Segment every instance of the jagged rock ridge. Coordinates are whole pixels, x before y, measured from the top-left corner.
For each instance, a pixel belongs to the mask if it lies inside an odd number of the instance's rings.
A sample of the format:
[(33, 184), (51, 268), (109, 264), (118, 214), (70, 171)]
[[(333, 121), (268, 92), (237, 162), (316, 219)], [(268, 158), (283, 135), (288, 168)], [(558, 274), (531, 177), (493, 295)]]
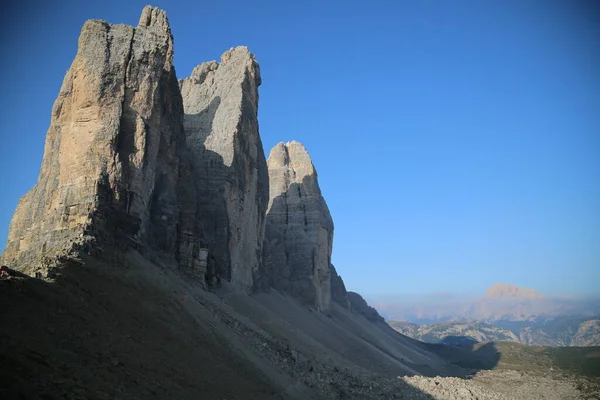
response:
[(331, 287), (330, 272), (333, 232), (333, 221), (318, 184), (317, 173), (304, 146), (296, 141), (286, 143), (279, 143), (271, 151), (267, 162), (269, 173), (269, 204), (267, 210), (267, 224), (265, 234), (263, 269), (262, 273), (269, 286), (287, 293), (320, 310), (328, 310), (331, 299)]
[(257, 110), (260, 77), (258, 65), (245, 47), (231, 49), (223, 55), (221, 64), (211, 62), (199, 65), (190, 77), (179, 82), (186, 98), (184, 104), (173, 66), (173, 40), (165, 12), (147, 5), (143, 11), (137, 27), (110, 24), (97, 20), (87, 21), (82, 29), (77, 54), (66, 76), (54, 106), (38, 183), (20, 202), (13, 217), (3, 261), (29, 274), (44, 268), (44, 260), (82, 251), (100, 253), (104, 250), (135, 249), (153, 259), (160, 257), (163, 263), (173, 263), (204, 278), (206, 265), (200, 262), (200, 249), (207, 248), (209, 255), (209, 270), (249, 291), (260, 262), (268, 188), (267, 167), (258, 131)]
[(495, 326), (481, 322), (472, 322), (460, 321), (431, 324), (419, 325), (401, 321), (388, 321), (388, 324), (395, 330), (402, 334), (424, 342), (435, 343), (441, 343), (453, 345), (467, 345), (476, 342), (493, 342), (502, 341), (519, 342), (518, 337), (511, 331)]
[[(44, 259), (83, 252), (99, 255), (116, 255), (115, 250), (133, 249), (164, 265), (176, 265), (210, 281), (214, 275), (230, 281), (238, 288), (248, 291), (257, 286), (272, 287), (287, 293), (320, 310), (328, 310), (332, 300), (345, 308), (352, 308), (342, 279), (331, 264), (333, 221), (319, 187), (317, 173), (304, 146), (296, 142), (280, 143), (272, 150), (267, 167), (258, 128), (258, 88), (261, 82), (259, 65), (246, 47), (232, 48), (222, 55), (220, 63), (213, 61), (199, 64), (188, 78), (177, 81), (173, 64), (173, 37), (164, 11), (148, 6), (143, 11), (137, 27), (110, 24), (97, 20), (87, 21), (82, 29), (77, 53), (54, 106), (39, 181), (20, 202), (14, 215), (3, 261), (31, 275), (47, 268)], [(208, 250), (208, 264), (203, 262), (202, 249)]]

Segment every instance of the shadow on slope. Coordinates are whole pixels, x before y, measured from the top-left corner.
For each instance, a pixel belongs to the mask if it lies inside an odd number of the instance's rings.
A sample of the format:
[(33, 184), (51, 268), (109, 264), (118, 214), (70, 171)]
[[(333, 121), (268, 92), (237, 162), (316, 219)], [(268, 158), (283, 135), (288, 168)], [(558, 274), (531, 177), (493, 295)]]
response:
[[(326, 321), (339, 320), (340, 326), (365, 325), (343, 310), (335, 310), (331, 318), (307, 311), (289, 297), (282, 305), (291, 307), (291, 314), (297, 306), (314, 315), (315, 321), (288, 321), (270, 312), (252, 297), (231, 292), (223, 297), (202, 290), (199, 282), (181, 279), (174, 268), (159, 267), (143, 259), (136, 253), (129, 253), (118, 265), (87, 259), (84, 264), (67, 260), (53, 282), (19, 276), (0, 283), (0, 302), (4, 306), (0, 318), (0, 398), (83, 398), (106, 399), (122, 398), (233, 399), (389, 399), (397, 398), (432, 399), (396, 377), (386, 378), (376, 374), (378, 361), (374, 358), (363, 363), (373, 368), (368, 371), (357, 366), (343, 356), (334, 361), (331, 352), (316, 352), (336, 341), (335, 333), (343, 333), (344, 329), (331, 330)], [(302, 323), (307, 323), (312, 333), (320, 332), (330, 340), (322, 344), (304, 335)], [(346, 347), (348, 358), (359, 360), (364, 348), (376, 346), (356, 343), (354, 349)], [(293, 341), (286, 337), (296, 330), (303, 340)], [(369, 336), (368, 328), (363, 327), (362, 335)]]
[(3, 307), (0, 319), (0, 398), (85, 398), (104, 399), (125, 398), (259, 398), (278, 399), (283, 398), (276, 387), (250, 363), (231, 350), (211, 324), (202, 324), (201, 318), (209, 315), (191, 316), (176, 297), (184, 294), (178, 286), (161, 285), (161, 280), (169, 280), (168, 274), (149, 264), (142, 270), (124, 261), (119, 267), (88, 259), (84, 265), (68, 260), (54, 282), (20, 276), (0, 282), (0, 303)]
[(475, 340), (469, 337), (459, 336), (446, 336), (441, 343), (433, 344), (429, 343), (425, 344), (427, 348), (439, 355), (452, 364), (464, 369), (458, 376), (462, 378), (471, 378), (478, 370), (490, 370), (496, 368), (500, 362), (501, 355), (497, 348), (497, 344), (493, 342), (483, 343), (479, 343)]

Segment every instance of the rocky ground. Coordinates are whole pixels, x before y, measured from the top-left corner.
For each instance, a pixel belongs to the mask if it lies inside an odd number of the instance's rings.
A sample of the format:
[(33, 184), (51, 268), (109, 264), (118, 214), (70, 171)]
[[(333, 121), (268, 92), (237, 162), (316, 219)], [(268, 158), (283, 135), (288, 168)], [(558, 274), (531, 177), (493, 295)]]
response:
[(477, 400), (509, 400), (574, 399), (581, 399), (582, 395), (570, 381), (562, 379), (558, 380), (551, 376), (541, 376), (515, 371), (500, 370), (502, 371), (481, 371), (471, 379), (463, 379), (452, 377), (436, 377), (432, 378), (419, 376), (406, 377), (402, 380), (436, 399), (443, 400), (468, 399)]
[(587, 348), (584, 353), (552, 354), (534, 351), (517, 344), (490, 346), (472, 349), (422, 344), (378, 328), (370, 321), (343, 308), (334, 308), (329, 315), (313, 312), (288, 297), (274, 293), (246, 296), (223, 287), (206, 292), (194, 279), (183, 279), (176, 273), (135, 258), (124, 257), (120, 266), (89, 260), (85, 263), (67, 262), (56, 278), (44, 280), (17, 276), (0, 282), (0, 303), (4, 306), (0, 318), (0, 399), (228, 399), (555, 399), (598, 398), (597, 354)]

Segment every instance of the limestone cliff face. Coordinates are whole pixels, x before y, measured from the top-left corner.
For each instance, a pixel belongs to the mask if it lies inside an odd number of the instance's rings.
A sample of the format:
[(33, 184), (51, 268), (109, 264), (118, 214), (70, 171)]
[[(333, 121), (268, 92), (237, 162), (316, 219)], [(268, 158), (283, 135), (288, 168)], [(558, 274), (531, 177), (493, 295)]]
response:
[(250, 289), (260, 264), (265, 225), (265, 215), (269, 193), (268, 173), (263, 149), (258, 129), (258, 87), (261, 82), (259, 67), (253, 56), (246, 47), (238, 47), (223, 53), (220, 64), (214, 61), (201, 64), (194, 69), (191, 76), (179, 82), (185, 111), (184, 128), (192, 166), (190, 172), (197, 186), (197, 203), (194, 212), (182, 222), (188, 232), (201, 232), (199, 240), (205, 244), (211, 252), (208, 275), (218, 274), (240, 287)]
[(182, 104), (172, 63), (173, 41), (165, 12), (148, 6), (144, 9), (137, 27), (110, 24), (97, 20), (86, 21), (80, 35), (77, 54), (65, 77), (52, 111), (50, 127), (47, 133), (43, 162), (37, 185), (20, 200), (12, 220), (3, 261), (26, 271), (34, 266), (40, 257), (59, 255), (72, 250), (73, 246), (83, 246), (92, 239), (104, 238), (112, 243), (127, 243), (135, 247), (148, 246), (173, 253), (177, 246), (176, 225), (179, 215), (175, 193), (178, 181), (178, 151), (184, 140), (182, 128)]
[(333, 232), (333, 222), (318, 184), (317, 173), (307, 152), (302, 144), (293, 141), (286, 144), (280, 143), (273, 148), (267, 161), (269, 172), (269, 203), (267, 211), (267, 223), (265, 235), (263, 266), (262, 275), (271, 287), (288, 293), (321, 310), (329, 310), (331, 298), (331, 283), (330, 272)]

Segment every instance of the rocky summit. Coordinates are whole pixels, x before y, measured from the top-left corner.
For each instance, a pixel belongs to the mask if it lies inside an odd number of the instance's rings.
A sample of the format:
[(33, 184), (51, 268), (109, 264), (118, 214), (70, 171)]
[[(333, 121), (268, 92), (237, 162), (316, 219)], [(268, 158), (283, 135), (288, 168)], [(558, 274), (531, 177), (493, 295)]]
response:
[[(581, 398), (579, 389), (563, 378), (578, 363), (566, 362), (560, 371), (558, 361), (545, 354), (542, 365), (534, 352), (508, 349), (535, 359), (530, 365), (543, 366), (543, 377), (491, 372), (478, 377), (477, 371), (496, 367), (501, 355), (490, 345), (474, 350), (422, 343), (394, 331), (360, 294), (348, 291), (342, 278), (331, 263), (334, 223), (318, 183), (317, 171), (305, 147), (296, 141), (276, 144), (265, 161), (257, 117), (261, 77), (258, 62), (246, 47), (231, 48), (217, 61), (200, 63), (188, 77), (178, 81), (173, 64), (173, 39), (165, 11), (147, 5), (135, 27), (92, 20), (84, 23), (76, 52), (52, 111), (38, 183), (20, 201), (12, 219), (0, 277), (0, 377), (0, 398), (133, 399), (411, 399), (452, 398), (529, 399), (541, 384), (545, 389), (540, 398), (557, 393), (563, 398)], [(586, 342), (598, 327), (595, 323), (579, 335)], [(585, 370), (598, 370), (591, 349)], [(581, 387), (596, 391), (596, 381), (578, 381)], [(529, 391), (514, 383), (537, 382)], [(558, 367), (556, 373), (547, 372), (550, 365)]]
[[(20, 202), (14, 215), (3, 261), (26, 272), (48, 273), (45, 260), (83, 251), (96, 254), (105, 249), (136, 249), (151, 259), (160, 258), (200, 277), (225, 279), (246, 290), (250, 290), (261, 259), (268, 191), (267, 169), (258, 129), (257, 112), (260, 77), (258, 65), (245, 46), (223, 53), (221, 64), (214, 62), (199, 64), (190, 77), (177, 82), (173, 65), (173, 40), (165, 11), (148, 6), (144, 9), (138, 26), (114, 25), (94, 20), (86, 22), (80, 35), (78, 52), (67, 74), (52, 113), (41, 173), (37, 184)], [(201, 256), (202, 249), (209, 253), (206, 260)]]
[(317, 173), (310, 157), (302, 144), (293, 141), (289, 143), (279, 143), (271, 151), (267, 162), (269, 171), (269, 185), (270, 191), (264, 249), (264, 265), (263, 270), (270, 286), (290, 294), (321, 310), (329, 310), (331, 297), (331, 279), (330, 275), (333, 234), (333, 221), (319, 187)]

